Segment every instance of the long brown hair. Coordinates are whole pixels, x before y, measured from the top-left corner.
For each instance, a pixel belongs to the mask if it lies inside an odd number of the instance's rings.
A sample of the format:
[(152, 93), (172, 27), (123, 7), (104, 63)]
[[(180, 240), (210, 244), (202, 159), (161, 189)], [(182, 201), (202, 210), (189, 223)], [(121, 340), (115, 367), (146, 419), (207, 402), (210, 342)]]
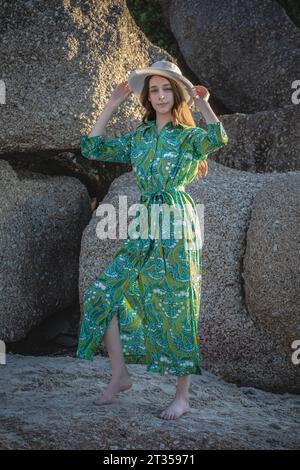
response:
[[(171, 112), (172, 114), (172, 121), (174, 126), (181, 124), (196, 127), (196, 125), (191, 112), (187, 103), (184, 98), (184, 96), (180, 86), (178, 85), (176, 81), (168, 77), (164, 77), (170, 82), (173, 91), (174, 99), (174, 104)], [(149, 95), (149, 82), (152, 75), (145, 77), (144, 85), (142, 91), (140, 95), (140, 101), (143, 106), (146, 110), (143, 116), (142, 121), (146, 124), (146, 120), (156, 120), (156, 112), (153, 107), (151, 103), (148, 99)], [(197, 182), (203, 176), (207, 176), (208, 172), (208, 164), (206, 159), (199, 162), (196, 177)]]

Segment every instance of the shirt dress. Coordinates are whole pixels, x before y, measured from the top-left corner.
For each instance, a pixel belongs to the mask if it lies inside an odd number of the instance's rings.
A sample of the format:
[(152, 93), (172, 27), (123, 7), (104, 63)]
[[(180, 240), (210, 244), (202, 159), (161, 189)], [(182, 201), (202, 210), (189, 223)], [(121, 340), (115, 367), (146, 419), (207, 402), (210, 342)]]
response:
[[(206, 159), (208, 154), (215, 152), (228, 143), (228, 137), (221, 122), (207, 124), (208, 130), (181, 124), (174, 126), (172, 122), (166, 123), (158, 134), (155, 120), (149, 120), (132, 132), (112, 140), (107, 140), (101, 135), (92, 137), (82, 136), (80, 140), (82, 156), (88, 159), (131, 164), (140, 193), (140, 204), (147, 208), (148, 234), (134, 238), (129, 231), (127, 238), (116, 252), (112, 261), (87, 289), (83, 298), (83, 311), (76, 357), (91, 361), (113, 317), (117, 316), (125, 363), (147, 364), (147, 371), (180, 376), (191, 374), (201, 374), (201, 357), (198, 324), (200, 308), (202, 265), (202, 249), (198, 215), (194, 201), (184, 188), (196, 178), (198, 162)], [(165, 234), (161, 215), (151, 211), (151, 206), (159, 210), (163, 207), (180, 208), (187, 218), (175, 219), (170, 209), (169, 230)], [(182, 237), (175, 236), (176, 220), (185, 221), (182, 225), (193, 229), (182, 230)]]

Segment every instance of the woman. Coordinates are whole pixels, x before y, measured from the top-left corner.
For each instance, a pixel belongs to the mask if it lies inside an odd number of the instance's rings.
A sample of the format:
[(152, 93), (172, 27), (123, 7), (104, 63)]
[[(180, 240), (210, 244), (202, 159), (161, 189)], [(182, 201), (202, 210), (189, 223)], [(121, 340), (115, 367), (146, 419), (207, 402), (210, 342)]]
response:
[[(116, 253), (112, 262), (90, 287), (85, 294), (83, 304), (83, 315), (77, 353), (78, 357), (91, 360), (100, 342), (103, 337), (112, 365), (112, 379), (102, 394), (92, 403), (100, 405), (110, 403), (118, 392), (128, 390), (133, 383), (125, 363), (147, 364), (147, 371), (178, 376), (175, 398), (167, 408), (161, 412), (160, 417), (166, 419), (174, 419), (189, 411), (189, 387), (192, 374), (201, 374), (201, 356), (199, 351), (198, 324), (200, 304), (202, 257), (201, 238), (197, 230), (192, 238), (187, 230), (180, 239), (174, 235), (175, 220), (170, 221), (171, 229), (167, 238), (163, 236), (161, 218), (155, 228), (147, 237), (127, 238)], [(147, 209), (148, 227), (153, 227), (154, 216), (151, 208), (181, 208), (184, 215), (189, 214), (188, 224), (194, 230), (198, 220), (194, 201), (185, 191), (185, 187), (195, 178), (207, 174), (207, 155), (218, 150), (229, 141), (222, 124), (208, 104), (209, 92), (203, 85), (194, 87), (175, 64), (163, 60), (154, 63), (149, 68), (132, 71), (127, 81), (121, 83), (115, 89), (89, 136), (81, 136), (81, 151), (85, 158), (113, 162), (131, 163), (141, 195), (140, 201)], [(143, 121), (135, 131), (113, 140), (107, 140), (103, 137), (107, 123), (115, 110), (133, 92), (138, 96), (145, 109)], [(201, 111), (208, 125), (208, 132), (196, 126), (189, 108), (194, 104)]]

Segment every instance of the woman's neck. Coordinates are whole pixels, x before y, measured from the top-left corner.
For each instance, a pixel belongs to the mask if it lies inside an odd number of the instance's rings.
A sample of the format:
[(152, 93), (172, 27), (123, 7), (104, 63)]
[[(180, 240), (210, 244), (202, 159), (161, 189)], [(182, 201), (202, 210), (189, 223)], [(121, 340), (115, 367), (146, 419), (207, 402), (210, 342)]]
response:
[(157, 113), (156, 116), (156, 127), (158, 131), (159, 132), (162, 127), (167, 123), (171, 121), (172, 121), (172, 115), (171, 113), (160, 115), (162, 114)]

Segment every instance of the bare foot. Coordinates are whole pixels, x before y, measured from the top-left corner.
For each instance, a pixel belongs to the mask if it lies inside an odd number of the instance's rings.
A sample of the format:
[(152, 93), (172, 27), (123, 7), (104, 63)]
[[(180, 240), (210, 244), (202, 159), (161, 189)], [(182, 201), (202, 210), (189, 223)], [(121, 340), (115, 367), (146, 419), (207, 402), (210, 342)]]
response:
[(112, 379), (106, 388), (100, 396), (93, 401), (93, 404), (98, 405), (108, 404), (113, 402), (113, 400), (116, 394), (120, 392), (125, 391), (131, 388), (133, 384), (133, 381), (130, 375), (125, 375), (118, 378), (116, 378)]
[(183, 399), (175, 398), (174, 399), (170, 405), (164, 410), (162, 412), (160, 415), (161, 418), (166, 419), (175, 419), (188, 412), (192, 410), (191, 409), (189, 403), (187, 399)]

